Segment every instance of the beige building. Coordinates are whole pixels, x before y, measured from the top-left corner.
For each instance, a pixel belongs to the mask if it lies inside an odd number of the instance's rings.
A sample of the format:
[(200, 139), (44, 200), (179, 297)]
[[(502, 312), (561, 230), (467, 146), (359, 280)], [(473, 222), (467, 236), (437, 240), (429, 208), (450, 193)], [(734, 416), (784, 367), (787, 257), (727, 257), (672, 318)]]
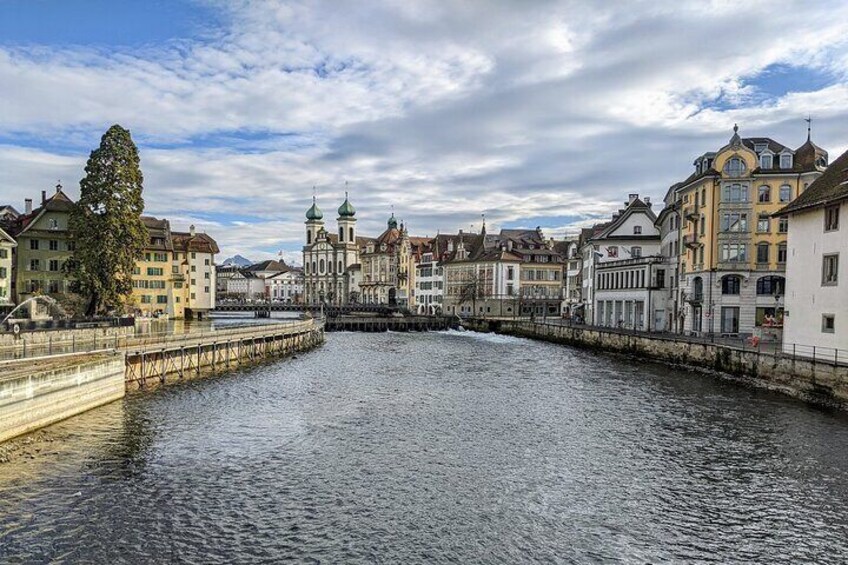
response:
[(387, 223), (387, 229), (374, 240), (367, 240), (361, 249), (359, 254), (362, 276), (359, 286), (362, 302), (368, 304), (379, 304), (409, 306), (411, 277), (410, 272), (414, 267), (411, 258), (411, 248), (410, 239), (404, 225), (399, 225), (393, 213)]
[(129, 307), (140, 317), (203, 318), (215, 305), (215, 270), (214, 257), (218, 252), (218, 246), (210, 236), (196, 232), (193, 225), (188, 233), (171, 231), (169, 220), (151, 217), (141, 217), (149, 233), (149, 241), (133, 273), (133, 289)]
[(17, 244), (13, 238), (0, 227), (0, 309), (4, 306), (12, 303), (12, 280), (13, 250)]
[(312, 304), (323, 302), (334, 304), (347, 304), (351, 299), (351, 293), (357, 292), (350, 282), (352, 274), (348, 269), (359, 263), (359, 250), (361, 241), (356, 234), (356, 213), (347, 196), (338, 210), (337, 233), (330, 233), (325, 229), (323, 214), (314, 198), (312, 206), (306, 211), (306, 244), (303, 248), (304, 287), (305, 303)]
[(768, 137), (742, 138), (736, 126), (728, 143), (717, 151), (703, 154), (694, 161), (695, 170), (690, 177), (676, 185), (674, 192), (681, 216), (680, 285), (682, 300), (685, 304), (680, 328), (689, 333), (717, 333), (729, 335), (753, 334), (767, 320), (776, 320), (778, 326), (782, 318), (789, 219), (773, 215), (800, 195), (827, 167), (828, 154), (808, 139), (795, 150)]

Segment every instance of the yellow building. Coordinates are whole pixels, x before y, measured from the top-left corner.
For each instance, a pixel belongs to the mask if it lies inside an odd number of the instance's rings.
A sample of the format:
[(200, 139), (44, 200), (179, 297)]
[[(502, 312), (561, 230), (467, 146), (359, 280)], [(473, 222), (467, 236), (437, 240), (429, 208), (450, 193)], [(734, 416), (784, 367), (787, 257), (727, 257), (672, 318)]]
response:
[(776, 219), (771, 216), (796, 197), (819, 176), (827, 165), (827, 153), (808, 140), (796, 150), (765, 137), (741, 138), (735, 125), (734, 132), (728, 144), (717, 151), (706, 153), (694, 161), (695, 173), (675, 187), (675, 198), (682, 212), (680, 235), (682, 244), (679, 259), (682, 299), (687, 306), (679, 313), (685, 318), (681, 326), (685, 331), (697, 333), (712, 332), (731, 335), (750, 334), (766, 320), (780, 319), (786, 258), (787, 218)]
[(131, 310), (141, 317), (153, 317), (186, 318), (201, 317), (214, 307), (216, 289), (214, 255), (219, 252), (216, 242), (208, 235), (195, 233), (193, 225), (189, 233), (172, 232), (168, 220), (149, 217), (142, 217), (149, 234), (149, 241), (134, 271)]

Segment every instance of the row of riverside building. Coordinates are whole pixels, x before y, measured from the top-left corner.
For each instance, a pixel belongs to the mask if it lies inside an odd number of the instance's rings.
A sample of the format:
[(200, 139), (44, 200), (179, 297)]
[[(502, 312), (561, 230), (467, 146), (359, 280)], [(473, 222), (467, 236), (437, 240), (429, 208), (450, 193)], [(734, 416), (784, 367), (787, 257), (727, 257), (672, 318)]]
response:
[(848, 349), (848, 295), (839, 289), (841, 248), (848, 247), (848, 239), (840, 231), (840, 212), (848, 196), (848, 153), (829, 165), (827, 152), (813, 143), (808, 128), (806, 141), (795, 149), (766, 137), (742, 138), (736, 126), (727, 145), (695, 158), (692, 175), (668, 188), (661, 211), (655, 213), (650, 202), (631, 194), (625, 207), (606, 222), (584, 230), (568, 250), (567, 282), (573, 279), (575, 290), (566, 299), (567, 310), (590, 323), (601, 326), (692, 335), (742, 336), (781, 341), (786, 351), (809, 347)]
[(559, 315), (598, 326), (693, 335), (754, 336), (791, 343), (848, 349), (848, 295), (839, 292), (839, 247), (848, 245), (848, 239), (839, 233), (841, 203), (848, 198), (848, 158), (844, 155), (829, 165), (827, 152), (813, 143), (808, 127), (806, 140), (796, 149), (767, 137), (742, 137), (735, 125), (727, 145), (696, 157), (691, 175), (669, 187), (658, 211), (650, 200), (631, 193), (622, 208), (607, 221), (582, 230), (577, 235), (556, 239), (545, 237), (541, 230), (505, 230), (490, 234), (483, 225), (479, 233), (440, 234), (435, 237), (414, 237), (392, 215), (384, 232), (375, 238), (357, 234), (355, 211), (347, 196), (337, 212), (336, 231), (328, 230), (317, 201), (306, 212), (306, 244), (303, 249), (304, 302), (392, 304), (424, 314), (504, 316)]
[[(34, 209), (32, 199), (25, 200), (23, 212), (19, 212), (11, 205), (0, 206), (0, 304), (8, 310), (11, 305), (22, 303), (37, 295), (45, 295), (54, 299), (61, 305), (70, 295), (72, 281), (63, 268), (74, 252), (74, 241), (68, 229), (70, 216), (76, 204), (58, 184), (53, 194), (42, 193), (40, 206)], [(219, 251), (217, 243), (208, 234), (196, 232), (193, 225), (188, 232), (173, 231), (168, 220), (141, 216), (149, 234), (148, 243), (136, 265), (132, 278), (133, 289), (128, 304), (128, 313), (142, 317), (199, 318), (205, 316), (215, 305), (215, 256)], [(40, 307), (32, 304), (29, 314), (38, 317)]]

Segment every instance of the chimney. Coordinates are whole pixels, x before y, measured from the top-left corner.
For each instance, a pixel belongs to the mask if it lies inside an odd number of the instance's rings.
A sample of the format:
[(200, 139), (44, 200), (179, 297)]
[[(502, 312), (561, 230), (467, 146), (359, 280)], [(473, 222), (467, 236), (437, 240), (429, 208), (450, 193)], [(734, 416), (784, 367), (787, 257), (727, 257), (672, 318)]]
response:
[(652, 203), (651, 202), (650, 197), (645, 197), (644, 200), (645, 204), (650, 208), (652, 207)]
[(41, 194), (42, 196), (41, 200), (41, 204), (44, 205), (46, 202), (46, 191), (43, 190)]
[(191, 225), (189, 229), (190, 236), (193, 237), (196, 235), (195, 225)]
[(33, 205), (32, 199), (27, 198), (29, 199), (25, 199), (25, 214), (31, 214), (33, 208), (32, 203)]
[(639, 197), (638, 193), (632, 193), (628, 195), (628, 200), (627, 205), (628, 205), (632, 204), (635, 200), (639, 198)]

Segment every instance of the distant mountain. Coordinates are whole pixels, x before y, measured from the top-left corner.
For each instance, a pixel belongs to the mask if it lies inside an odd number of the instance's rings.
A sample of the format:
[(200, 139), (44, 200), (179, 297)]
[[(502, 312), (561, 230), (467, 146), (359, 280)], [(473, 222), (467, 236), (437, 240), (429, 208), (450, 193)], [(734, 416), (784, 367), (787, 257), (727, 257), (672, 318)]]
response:
[(234, 265), (240, 267), (246, 267), (252, 265), (254, 262), (240, 255), (236, 255), (232, 257), (225, 259), (222, 264), (224, 266), (230, 266)]

